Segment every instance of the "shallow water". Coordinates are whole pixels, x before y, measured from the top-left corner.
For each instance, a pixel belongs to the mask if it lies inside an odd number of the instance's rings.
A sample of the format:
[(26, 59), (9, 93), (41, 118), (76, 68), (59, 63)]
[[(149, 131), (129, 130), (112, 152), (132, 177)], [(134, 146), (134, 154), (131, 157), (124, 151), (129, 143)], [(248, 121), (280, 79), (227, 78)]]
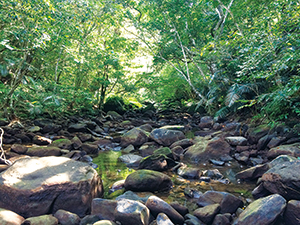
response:
[[(190, 180), (184, 179), (177, 175), (171, 172), (166, 172), (171, 178), (174, 184), (173, 190), (163, 193), (156, 193), (154, 194), (163, 199), (168, 203), (176, 201), (183, 205), (187, 206), (191, 210), (197, 209), (196, 199), (189, 198), (184, 194), (184, 190), (188, 188), (196, 191), (203, 192), (210, 190), (229, 192), (242, 199), (246, 205), (252, 201), (251, 193), (255, 186), (255, 183), (248, 182), (239, 183), (241, 182), (236, 181), (234, 177), (235, 173), (245, 169), (238, 164), (233, 162), (224, 166), (215, 166), (210, 164), (206, 165), (188, 165), (190, 166), (200, 168), (201, 171), (209, 169), (218, 169), (224, 176), (230, 180), (229, 185), (218, 181), (213, 181), (209, 183), (197, 180)], [(123, 154), (119, 151), (103, 151), (92, 161), (99, 166), (97, 169), (102, 178), (105, 192), (104, 194), (104, 198), (113, 198), (117, 195), (110, 195), (109, 191), (110, 186), (117, 181), (125, 179), (130, 173), (134, 172), (135, 169), (127, 168), (125, 164), (119, 161), (117, 158)], [(150, 193), (139, 193), (139, 195), (144, 196)], [(117, 192), (121, 195), (123, 193)]]

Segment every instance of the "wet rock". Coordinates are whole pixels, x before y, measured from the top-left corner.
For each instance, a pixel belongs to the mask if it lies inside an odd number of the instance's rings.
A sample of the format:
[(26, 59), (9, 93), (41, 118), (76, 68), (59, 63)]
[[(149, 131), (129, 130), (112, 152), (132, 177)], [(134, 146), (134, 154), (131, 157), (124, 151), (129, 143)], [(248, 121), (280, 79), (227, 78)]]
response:
[(177, 130), (173, 130), (163, 129), (157, 128), (159, 129), (154, 129), (150, 134), (150, 138), (157, 142), (158, 143), (164, 146), (169, 146), (175, 142), (186, 138), (183, 132)]
[(178, 141), (177, 141), (173, 143), (170, 147), (171, 149), (176, 147), (179, 146), (183, 148), (183, 149), (193, 145), (194, 143), (195, 142), (191, 139), (183, 139)]
[(64, 225), (79, 225), (80, 221), (81, 221), (78, 215), (75, 214), (67, 211), (65, 210), (59, 209), (61, 210), (56, 211), (56, 214), (55, 212), (54, 217), (58, 219), (59, 224)]
[(159, 213), (156, 219), (156, 224), (159, 225), (174, 225), (174, 223), (172, 223), (172, 222), (168, 217), (167, 215), (163, 213)]
[(121, 146), (126, 147), (131, 144), (134, 146), (140, 146), (147, 142), (148, 141), (148, 137), (147, 133), (143, 130), (139, 128), (133, 128), (124, 134), (121, 138)]
[(193, 213), (196, 217), (205, 223), (209, 224), (210, 223), (212, 222), (214, 218), (220, 210), (220, 205), (218, 204), (210, 204), (212, 205), (208, 205), (201, 208), (196, 209)]
[(300, 172), (299, 174), (300, 166), (300, 160), (296, 160), (298, 161), (286, 162), (282, 164), (278, 164), (273, 167), (263, 174), (261, 181), (263, 184), (264, 188), (265, 188), (272, 193), (281, 194), (284, 198), (289, 199), (293, 199), (300, 200)]
[(25, 154), (28, 149), (28, 147), (18, 144), (13, 144), (11, 147), (11, 151), (15, 152), (19, 154)]
[(155, 155), (148, 156), (142, 159), (139, 164), (139, 169), (145, 169), (157, 171), (163, 171), (168, 169), (168, 165), (167, 158), (165, 155), (158, 154), (160, 155), (153, 154)]
[(243, 204), (242, 200), (241, 200), (235, 196), (229, 193), (225, 192), (212, 191), (208, 191), (199, 197), (197, 204), (198, 205), (201, 207), (208, 206), (206, 205), (216, 204), (216, 203), (220, 204), (220, 213), (234, 213), (239, 207), (243, 206)]
[(91, 211), (91, 215), (96, 215), (100, 218), (106, 220), (110, 220), (114, 221), (115, 220), (115, 216), (114, 212), (116, 207), (117, 207), (117, 201), (115, 200), (111, 200), (99, 198), (95, 198), (92, 200)]
[(138, 196), (138, 195), (131, 191), (126, 191), (125, 193), (117, 197), (116, 200), (127, 199), (131, 200), (138, 201), (145, 203), (146, 203), (149, 197), (152, 196), (152, 192), (151, 194), (150, 192), (148, 196), (142, 197)]
[(220, 172), (218, 169), (213, 169), (211, 170), (206, 170), (202, 171), (202, 175), (205, 176), (210, 177), (212, 179), (219, 180), (217, 179), (222, 179), (224, 177)]
[(126, 199), (122, 199), (117, 202), (117, 206), (115, 210), (115, 216), (117, 222), (118, 220), (121, 224), (128, 225), (147, 225), (149, 224), (150, 212), (148, 208), (143, 204), (137, 201), (134, 201)]
[(26, 219), (26, 220), (23, 221), (23, 224), (28, 225), (26, 224), (35, 225), (57, 225), (58, 223), (58, 219), (51, 215), (43, 215), (41, 216), (31, 217)]
[(249, 151), (250, 150), (250, 146), (236, 146), (236, 152), (239, 153), (246, 151)]
[(256, 179), (260, 177), (269, 169), (269, 165), (268, 164), (264, 164), (262, 165), (258, 165), (247, 169), (239, 172), (236, 174), (236, 178), (239, 179), (248, 180), (252, 180)]
[(287, 155), (295, 157), (300, 157), (300, 144), (298, 143), (294, 144), (288, 145), (283, 145), (276, 147), (272, 148), (268, 151), (267, 156), (269, 159), (273, 159), (277, 157), (278, 156), (283, 155)]
[(40, 145), (48, 145), (52, 143), (52, 140), (48, 138), (37, 135), (35, 135), (32, 140), (33, 144)]
[(28, 136), (26, 133), (21, 133), (14, 135), (14, 137), (22, 141), (20, 142), (24, 144), (25, 143), (31, 143), (32, 139), (29, 134)]
[(20, 159), (0, 175), (0, 207), (4, 207), (12, 210), (25, 217), (37, 216), (56, 212), (60, 208), (75, 213), (80, 216), (84, 216), (90, 209), (90, 205), (93, 198), (101, 196), (103, 193), (102, 183), (96, 171), (85, 163), (71, 160), (65, 157), (44, 157), (40, 158), (33, 157)]
[(211, 159), (209, 159), (209, 162), (213, 164), (213, 165), (220, 166), (224, 166), (225, 164), (225, 162), (223, 161)]
[(62, 126), (61, 125), (57, 125), (52, 123), (51, 124), (47, 124), (42, 128), (42, 132), (43, 134), (48, 133), (55, 133), (61, 130), (62, 128)]
[(0, 224), (7, 225), (20, 225), (25, 219), (21, 216), (14, 212), (3, 208), (0, 208)]
[(184, 218), (171, 206), (169, 204), (158, 197), (156, 196), (150, 196), (147, 201), (146, 204), (146, 206), (150, 211), (152, 215), (156, 216), (160, 213), (163, 213), (167, 215), (174, 224), (183, 224), (184, 220)]
[(166, 175), (162, 173), (156, 171), (144, 170), (138, 170), (127, 176), (127, 177), (125, 181), (125, 185), (124, 185), (126, 190), (137, 191), (148, 191), (152, 192), (159, 191), (164, 191), (169, 190), (172, 188), (173, 184), (169, 176)]
[(67, 130), (68, 130), (68, 132), (72, 133), (79, 132), (83, 132), (83, 133), (87, 131), (87, 124), (83, 123), (78, 123), (76, 124), (72, 124), (69, 126)]
[(225, 155), (229, 155), (231, 148), (231, 146), (225, 141), (220, 138), (215, 138), (211, 140), (208, 140), (205, 138), (198, 137), (196, 140), (197, 141), (194, 145), (189, 147), (185, 153), (184, 156), (185, 159), (188, 159), (194, 162), (198, 162), (198, 163), (202, 162), (206, 162), (208, 160), (212, 158), (216, 159), (220, 157)]
[(262, 225), (266, 225), (273, 224), (276, 220), (279, 215), (283, 212), (286, 206), (286, 200), (281, 196), (277, 194), (276, 194), (263, 198), (259, 199), (253, 202), (240, 214), (238, 218), (234, 223), (234, 225), (247, 225), (251, 224)]
[(226, 137), (225, 139), (230, 145), (235, 146), (243, 146), (247, 145), (247, 139), (245, 137), (239, 136), (236, 136), (232, 137)]
[(285, 224), (292, 225), (299, 225), (300, 223), (300, 213), (299, 215), (300, 209), (300, 201), (294, 200), (290, 200), (288, 203), (284, 214), (284, 218)]
[(34, 147), (28, 148), (27, 152), (26, 153), (27, 155), (32, 156), (44, 157), (45, 156), (59, 156), (63, 153), (61, 153), (61, 149), (56, 147), (48, 146), (40, 146), (38, 147)]
[(71, 150), (73, 146), (73, 142), (71, 140), (67, 139), (58, 139), (54, 141), (53, 141), (50, 146), (57, 147), (57, 148)]

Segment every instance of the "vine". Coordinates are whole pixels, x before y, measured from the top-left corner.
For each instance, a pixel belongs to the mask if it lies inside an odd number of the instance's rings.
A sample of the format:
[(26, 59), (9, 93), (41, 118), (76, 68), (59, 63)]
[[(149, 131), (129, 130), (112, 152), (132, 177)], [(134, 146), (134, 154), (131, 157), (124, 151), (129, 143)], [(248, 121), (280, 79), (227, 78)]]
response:
[(0, 158), (3, 162), (4, 160), (4, 163), (8, 165), (12, 165), (12, 162), (6, 159), (5, 153), (3, 148), (2, 147), (2, 143), (4, 131), (1, 127), (0, 130), (1, 130), (0, 141), (0, 146), (1, 154)]

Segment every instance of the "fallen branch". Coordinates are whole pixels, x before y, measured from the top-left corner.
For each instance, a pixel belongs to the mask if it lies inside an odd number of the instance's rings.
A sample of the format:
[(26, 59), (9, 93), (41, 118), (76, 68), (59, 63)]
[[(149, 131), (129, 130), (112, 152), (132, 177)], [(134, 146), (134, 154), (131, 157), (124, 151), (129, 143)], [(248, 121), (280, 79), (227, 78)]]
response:
[(3, 148), (2, 147), (2, 143), (4, 131), (1, 127), (0, 130), (1, 130), (0, 141), (0, 146), (1, 154), (0, 158), (3, 162), (4, 160), (4, 163), (8, 165), (12, 165), (12, 162), (6, 159), (5, 153)]

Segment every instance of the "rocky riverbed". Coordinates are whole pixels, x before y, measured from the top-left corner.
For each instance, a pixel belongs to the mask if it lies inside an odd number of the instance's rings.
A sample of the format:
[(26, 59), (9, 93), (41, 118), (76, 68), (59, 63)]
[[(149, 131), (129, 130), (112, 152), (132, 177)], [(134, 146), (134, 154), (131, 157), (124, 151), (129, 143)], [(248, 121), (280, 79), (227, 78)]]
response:
[(253, 125), (238, 121), (217, 121), (208, 116), (190, 115), (186, 113), (166, 112), (160, 115), (153, 113), (120, 115), (114, 112), (109, 112), (104, 116), (86, 118), (72, 117), (58, 120), (40, 119), (29, 121), (14, 121), (10, 124), (1, 119), (0, 125), (4, 132), (2, 140), (6, 158), (13, 165), (7, 165), (3, 159), (0, 165), (0, 224), (96, 224), (146, 225), (185, 224), (189, 225), (206, 224), (264, 224), (300, 224), (299, 210), (300, 206), (300, 176), (298, 172), (300, 168), (300, 147), (299, 128), (280, 126), (271, 128), (265, 125)]

